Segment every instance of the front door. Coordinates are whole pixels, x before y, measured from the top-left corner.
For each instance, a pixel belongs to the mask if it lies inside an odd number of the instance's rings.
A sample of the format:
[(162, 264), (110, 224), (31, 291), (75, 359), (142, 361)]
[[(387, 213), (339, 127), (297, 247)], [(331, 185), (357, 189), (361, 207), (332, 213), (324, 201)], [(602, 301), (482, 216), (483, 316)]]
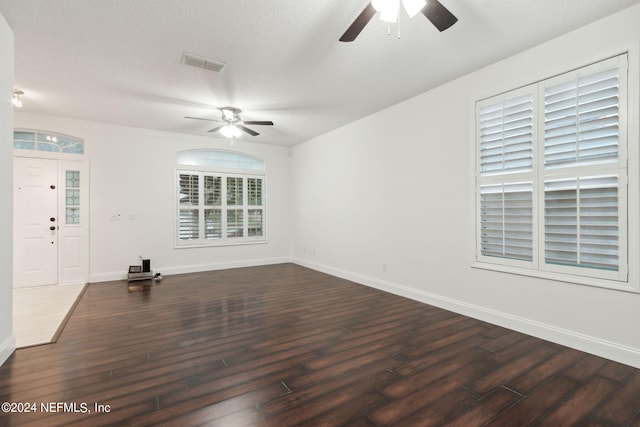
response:
[(14, 157), (14, 287), (27, 287), (49, 285), (53, 285), (58, 283), (58, 165), (58, 160)]

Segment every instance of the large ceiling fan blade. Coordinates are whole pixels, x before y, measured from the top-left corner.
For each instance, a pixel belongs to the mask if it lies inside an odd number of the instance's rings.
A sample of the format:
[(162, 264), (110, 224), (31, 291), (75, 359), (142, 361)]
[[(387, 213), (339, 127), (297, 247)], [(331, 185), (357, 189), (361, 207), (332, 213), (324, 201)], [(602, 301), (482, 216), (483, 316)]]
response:
[(376, 11), (370, 2), (368, 3), (364, 10), (360, 14), (354, 21), (351, 25), (340, 38), (339, 41), (344, 42), (350, 42), (354, 41), (367, 24), (372, 18), (375, 15)]
[(422, 10), (422, 12), (431, 23), (441, 32), (447, 29), (457, 22), (458, 19), (444, 6), (437, 0), (427, 0), (427, 4)]
[(241, 125), (236, 125), (238, 128), (247, 133), (253, 136), (257, 136), (260, 134), (257, 132), (253, 131), (253, 130)]
[(267, 125), (272, 126), (275, 124), (271, 121), (242, 121), (242, 124), (251, 125)]
[(208, 131), (209, 133), (213, 133), (218, 131), (223, 127), (225, 126), (223, 125), (216, 127)]
[(201, 120), (208, 121), (219, 122), (220, 120), (204, 118), (198, 117), (186, 116), (183, 118), (190, 119)]

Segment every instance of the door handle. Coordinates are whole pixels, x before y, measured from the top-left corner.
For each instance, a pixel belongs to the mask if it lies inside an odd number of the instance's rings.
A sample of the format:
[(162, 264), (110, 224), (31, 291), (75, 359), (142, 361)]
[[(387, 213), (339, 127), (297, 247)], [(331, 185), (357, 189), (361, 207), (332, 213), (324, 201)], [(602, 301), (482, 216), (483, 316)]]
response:
[(48, 228), (52, 231), (56, 230), (56, 227), (55, 226), (51, 226)]

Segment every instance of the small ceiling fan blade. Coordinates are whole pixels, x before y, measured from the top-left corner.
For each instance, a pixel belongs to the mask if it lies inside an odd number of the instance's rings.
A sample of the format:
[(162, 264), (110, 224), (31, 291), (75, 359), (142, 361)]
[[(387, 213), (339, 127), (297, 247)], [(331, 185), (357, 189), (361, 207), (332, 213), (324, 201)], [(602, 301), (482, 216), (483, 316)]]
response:
[(241, 125), (236, 125), (238, 128), (247, 133), (253, 136), (257, 136), (260, 134), (257, 132), (253, 131), (253, 130)]
[(422, 10), (422, 12), (429, 21), (441, 32), (447, 29), (457, 22), (458, 19), (444, 6), (437, 0), (427, 0), (427, 4)]
[(190, 119), (200, 120), (209, 121), (218, 122), (221, 120), (212, 119), (197, 117), (186, 116), (183, 118)]
[(223, 125), (216, 127), (208, 131), (209, 133), (213, 133), (218, 131), (223, 127), (225, 126)]
[(375, 15), (376, 11), (370, 2), (364, 9), (351, 25), (340, 38), (339, 41), (344, 42), (350, 42), (354, 41), (370, 20)]
[(251, 125), (267, 125), (272, 126), (275, 124), (271, 121), (243, 121), (242, 124)]

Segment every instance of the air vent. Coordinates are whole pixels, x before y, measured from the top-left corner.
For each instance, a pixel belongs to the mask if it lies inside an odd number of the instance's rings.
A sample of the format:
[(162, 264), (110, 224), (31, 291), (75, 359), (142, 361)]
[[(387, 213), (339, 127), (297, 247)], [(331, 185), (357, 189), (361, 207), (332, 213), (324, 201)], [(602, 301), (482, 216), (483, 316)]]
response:
[(209, 59), (189, 53), (184, 53), (182, 61), (185, 65), (187, 65), (215, 72), (220, 73), (225, 69), (226, 64), (222, 62)]

